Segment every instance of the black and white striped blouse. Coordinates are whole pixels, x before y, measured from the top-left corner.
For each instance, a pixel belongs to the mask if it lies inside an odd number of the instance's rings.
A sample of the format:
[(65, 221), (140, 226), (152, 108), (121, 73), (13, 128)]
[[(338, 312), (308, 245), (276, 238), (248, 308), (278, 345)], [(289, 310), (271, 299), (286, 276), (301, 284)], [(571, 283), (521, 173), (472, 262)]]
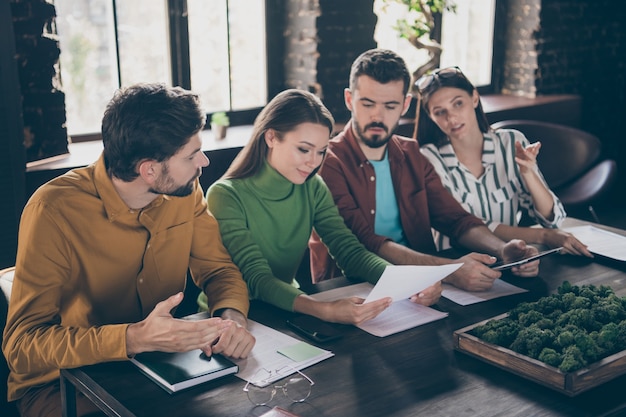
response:
[[(424, 156), (428, 158), (441, 178), (443, 184), (467, 211), (485, 220), (486, 225), (493, 231), (500, 223), (517, 227), (523, 211), (532, 219), (545, 228), (558, 228), (566, 216), (562, 203), (551, 191), (554, 202), (554, 216), (552, 221), (546, 220), (535, 208), (530, 194), (526, 188), (515, 160), (515, 141), (519, 142), (525, 147), (529, 145), (527, 138), (518, 130), (501, 129), (484, 134), (482, 162), (485, 169), (483, 175), (477, 179), (458, 159), (451, 144), (446, 144), (440, 147), (430, 144), (424, 145), (421, 149)], [(450, 248), (449, 239), (434, 230), (435, 242), (439, 250)], [(545, 183), (543, 175), (538, 172), (540, 178)]]

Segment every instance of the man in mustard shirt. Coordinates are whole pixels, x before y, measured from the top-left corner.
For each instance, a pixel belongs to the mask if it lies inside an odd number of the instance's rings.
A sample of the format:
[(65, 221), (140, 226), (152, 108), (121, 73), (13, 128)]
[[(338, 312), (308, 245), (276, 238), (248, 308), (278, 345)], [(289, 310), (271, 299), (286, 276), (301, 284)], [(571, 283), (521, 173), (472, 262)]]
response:
[[(219, 353), (235, 358), (246, 357), (256, 342), (245, 326), (249, 305), (246, 284), (222, 243), (216, 220), (209, 214), (198, 178), (209, 161), (201, 150), (200, 132), (206, 120), (197, 96), (186, 90), (155, 84), (139, 84), (117, 92), (107, 107), (102, 123), (104, 151), (98, 161), (87, 167), (73, 170), (40, 187), (26, 204), (21, 219), (15, 275), (2, 349), (9, 365), (8, 399), (15, 402), (22, 416), (61, 415), (59, 369), (76, 367), (107, 361), (124, 360), (143, 351), (175, 352), (202, 349), (206, 354)], [(196, 285), (206, 293), (212, 318), (199, 321), (176, 320), (170, 313), (182, 300), (188, 268)], [(90, 413), (93, 408), (85, 397), (77, 399), (79, 414)]]

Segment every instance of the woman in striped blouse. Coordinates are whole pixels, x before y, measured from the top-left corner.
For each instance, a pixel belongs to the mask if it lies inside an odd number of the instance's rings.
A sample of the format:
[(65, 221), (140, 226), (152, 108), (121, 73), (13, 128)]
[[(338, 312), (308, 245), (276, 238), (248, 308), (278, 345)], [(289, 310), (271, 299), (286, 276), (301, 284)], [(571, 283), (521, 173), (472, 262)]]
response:
[[(422, 146), (421, 151), (430, 161), (441, 178), (444, 185), (466, 210), (485, 220), (487, 225), (496, 235), (505, 240), (516, 238), (550, 247), (564, 247), (565, 252), (581, 255), (591, 256), (586, 247), (571, 234), (558, 229), (566, 216), (565, 210), (556, 195), (550, 190), (536, 164), (536, 160), (541, 144), (537, 142), (531, 145), (520, 131), (503, 129), (496, 131), (491, 129), (481, 105), (478, 92), (457, 66), (438, 70), (419, 79), (418, 84), (420, 103), (416, 131), (417, 138)], [(523, 211), (543, 228), (525, 228), (517, 227)], [(435, 240), (441, 250), (450, 246), (446, 236), (435, 235)]]

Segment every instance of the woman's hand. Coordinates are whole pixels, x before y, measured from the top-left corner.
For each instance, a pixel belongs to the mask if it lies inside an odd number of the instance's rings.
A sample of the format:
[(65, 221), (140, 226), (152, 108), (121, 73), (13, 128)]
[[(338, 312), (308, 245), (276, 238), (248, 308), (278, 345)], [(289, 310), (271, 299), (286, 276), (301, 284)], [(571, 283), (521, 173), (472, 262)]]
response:
[(594, 257), (589, 251), (587, 246), (570, 233), (557, 229), (542, 229), (544, 233), (543, 243), (547, 246), (551, 248), (563, 247), (562, 253), (566, 253), (574, 255), (580, 255), (592, 258)]
[(328, 302), (316, 300), (305, 294), (297, 296), (294, 305), (294, 311), (315, 316), (325, 321), (339, 323), (357, 325), (366, 321), (374, 318), (391, 305), (392, 300), (389, 296), (372, 302), (364, 303), (364, 299), (359, 297), (350, 297)]
[(529, 173), (535, 172), (537, 168), (537, 156), (541, 147), (541, 142), (536, 142), (524, 148), (520, 142), (515, 142), (515, 160), (520, 168), (520, 172), (523, 176)]

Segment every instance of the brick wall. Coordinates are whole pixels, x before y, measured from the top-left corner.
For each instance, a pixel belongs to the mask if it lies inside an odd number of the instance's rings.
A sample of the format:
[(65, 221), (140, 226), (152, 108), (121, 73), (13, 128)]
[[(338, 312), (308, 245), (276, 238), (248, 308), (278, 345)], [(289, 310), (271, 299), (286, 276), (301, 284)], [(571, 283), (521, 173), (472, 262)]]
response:
[(601, 139), (606, 154), (617, 159), (622, 184), (621, 189), (626, 186), (626, 146), (625, 142), (626, 120), (626, 12), (619, 2), (611, 0), (543, 0), (540, 14), (541, 28), (536, 34), (538, 67), (536, 82), (538, 94), (567, 93), (582, 95), (582, 128), (595, 134)]
[(318, 52), (317, 31), (315, 22), (320, 13), (318, 0), (293, 0), (286, 3), (285, 12), (286, 16), (285, 25), (285, 40), (286, 40), (284, 61), (285, 73), (285, 85), (289, 88), (297, 88), (310, 91), (321, 97), (321, 93), (317, 78), (317, 69)]
[(523, 0), (521, 1), (509, 1), (506, 10), (506, 24), (504, 61), (502, 93), (532, 98), (536, 96), (535, 77), (537, 66), (536, 41), (533, 35), (540, 25), (539, 18), (539, 13), (541, 9), (541, 0)]
[(374, 39), (374, 34), (377, 18), (373, 10), (373, 0), (344, 1), (330, 0), (319, 0), (321, 13), (317, 20), (317, 30), (319, 58), (317, 64), (317, 80), (320, 86), (323, 101), (335, 117), (337, 122), (345, 122), (349, 119), (350, 115), (344, 104), (343, 92), (349, 83), (349, 74), (351, 65), (355, 58), (366, 50), (376, 47)]
[(66, 119), (64, 94), (60, 89), (58, 62), (60, 51), (54, 24), (55, 6), (43, 0), (11, 0), (11, 7), (15, 39), (15, 45), (23, 104), (24, 140), (27, 161), (33, 161), (48, 157), (67, 153), (68, 138), (65, 123)]
[[(25, 198), (25, 154), (21, 141), (23, 128), (22, 124), (21, 97), (18, 82), (18, 75), (15, 57), (14, 39), (10, 5), (7, 0), (0, 0), (0, 197), (0, 269), (14, 265), (17, 246), (18, 224)], [(5, 410), (3, 403), (4, 397), (0, 402), (0, 410)]]

